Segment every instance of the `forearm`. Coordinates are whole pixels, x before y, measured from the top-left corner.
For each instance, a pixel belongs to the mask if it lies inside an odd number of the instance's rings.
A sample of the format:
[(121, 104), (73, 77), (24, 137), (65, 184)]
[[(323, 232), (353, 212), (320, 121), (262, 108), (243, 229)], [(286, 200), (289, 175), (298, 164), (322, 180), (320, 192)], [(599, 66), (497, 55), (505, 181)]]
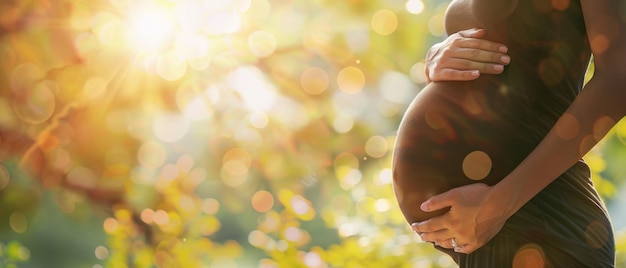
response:
[(619, 85), (626, 83), (610, 77), (597, 76), (588, 83), (585, 88), (536, 148), (511, 173), (495, 186), (492, 200), (500, 200), (502, 212), (510, 216), (553, 181), (571, 167), (606, 135), (609, 130), (625, 115), (625, 105), (626, 97), (623, 90), (612, 90)]

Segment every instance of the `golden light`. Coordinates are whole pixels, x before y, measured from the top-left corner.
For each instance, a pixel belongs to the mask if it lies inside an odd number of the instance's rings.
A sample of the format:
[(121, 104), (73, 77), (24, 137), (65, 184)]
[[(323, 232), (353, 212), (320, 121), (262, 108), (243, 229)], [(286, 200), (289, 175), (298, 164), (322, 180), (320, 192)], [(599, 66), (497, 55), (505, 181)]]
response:
[(158, 225), (163, 225), (167, 224), (170, 220), (170, 216), (166, 211), (162, 210), (156, 210), (153, 217), (154, 222)]
[(398, 19), (396, 14), (392, 11), (385, 9), (383, 9), (376, 12), (373, 16), (371, 22), (371, 26), (373, 30), (377, 33), (381, 35), (389, 35), (393, 33), (397, 29), (398, 23)]
[(326, 266), (322, 258), (318, 252), (307, 252), (304, 257), (304, 262), (307, 267), (326, 267)]
[(512, 268), (531, 267), (544, 267), (545, 263), (545, 254), (542, 248), (535, 244), (528, 244), (521, 247), (516, 253), (513, 261)]
[(146, 208), (141, 212), (140, 217), (142, 221), (148, 224), (150, 224), (154, 222), (154, 210), (150, 209), (151, 208)]
[(339, 133), (346, 133), (351, 130), (354, 126), (354, 118), (350, 116), (341, 114), (339, 114), (334, 118), (333, 123), (333, 128)]
[(444, 23), (443, 25), (444, 19), (442, 14), (438, 14), (431, 17), (428, 23), (428, 28), (430, 33), (434, 36), (442, 36), (445, 32)]
[(462, 166), (463, 171), (466, 177), (473, 180), (482, 180), (488, 176), (492, 169), (492, 163), (491, 159), (488, 154), (482, 151), (473, 151), (466, 156), (463, 161)]
[(271, 237), (268, 236), (268, 235), (261, 231), (257, 230), (254, 230), (249, 233), (248, 238), (248, 242), (252, 245), (259, 248), (263, 248), (270, 244), (272, 241)]
[(342, 69), (339, 73), (337, 77), (337, 82), (340, 89), (344, 92), (351, 94), (357, 93), (361, 91), (364, 87), (366, 82), (365, 75), (362, 70), (357, 67), (353, 66), (349, 66)]
[(330, 82), (329, 76), (327, 72), (323, 69), (318, 67), (310, 67), (302, 72), (300, 80), (302, 89), (307, 93), (311, 95), (318, 95), (326, 91)]
[(161, 166), (165, 160), (166, 156), (166, 152), (162, 145), (158, 144), (159, 143), (149, 141), (143, 144), (139, 149), (137, 155), (137, 159), (141, 165), (141, 166), (152, 169), (155, 169)]
[(405, 7), (409, 13), (414, 14), (421, 14), (425, 7), (423, 2), (420, 0), (408, 0), (405, 5)]
[(248, 39), (248, 43), (250, 51), (255, 55), (261, 57), (266, 57), (272, 54), (276, 49), (277, 45), (277, 41), (275, 35), (267, 31), (256, 31), (249, 35)]
[(96, 258), (100, 260), (104, 260), (108, 258), (110, 254), (109, 249), (104, 246), (97, 246), (95, 250), (95, 254)]
[(367, 141), (365, 145), (365, 150), (366, 154), (375, 158), (379, 158), (382, 157), (388, 152), (389, 146), (386, 139), (384, 137), (380, 136), (371, 136)]
[(275, 106), (274, 105), (278, 98), (278, 94), (275, 85), (271, 83), (263, 72), (255, 66), (242, 66), (231, 72), (228, 78), (228, 83), (241, 97), (245, 106), (252, 111), (268, 111)]
[(251, 200), (252, 206), (257, 212), (266, 212), (272, 209), (272, 208), (274, 204), (274, 198), (273, 196), (270, 192), (261, 190), (257, 192), (253, 195)]
[(117, 230), (119, 226), (119, 222), (116, 219), (112, 218), (108, 218), (104, 221), (103, 226), (103, 227), (106, 233), (111, 234)]
[(138, 50), (144, 52), (153, 52), (161, 49), (173, 38), (171, 38), (174, 33), (175, 27), (169, 11), (166, 7), (155, 7), (153, 8), (147, 8), (136, 13), (136, 15), (131, 18), (129, 31), (128, 32), (131, 45)]
[(218, 200), (211, 198), (207, 198), (209, 199), (205, 199), (202, 203), (202, 211), (207, 214), (211, 214), (209, 215), (215, 214), (219, 211), (220, 205)]
[(9, 224), (12, 230), (17, 233), (23, 233), (27, 230), (28, 224), (25, 215), (19, 212), (15, 212), (14, 214), (13, 212), (9, 218)]
[(289, 190), (281, 190), (278, 195), (280, 202), (300, 220), (307, 221), (311, 220), (315, 217), (316, 213), (311, 202), (303, 196), (295, 194), (295, 193)]

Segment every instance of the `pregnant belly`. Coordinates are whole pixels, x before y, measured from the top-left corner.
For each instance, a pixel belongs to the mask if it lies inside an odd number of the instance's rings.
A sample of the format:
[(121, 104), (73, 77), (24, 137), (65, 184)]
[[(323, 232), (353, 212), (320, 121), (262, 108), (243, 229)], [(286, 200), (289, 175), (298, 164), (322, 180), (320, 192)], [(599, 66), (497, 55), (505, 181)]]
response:
[(431, 83), (418, 94), (409, 107), (404, 116), (398, 130), (392, 165), (395, 193), (402, 212), (409, 223), (420, 221), (445, 213), (445, 210), (429, 213), (421, 211), (419, 207), (422, 202), (432, 196), (459, 186), (480, 182), (492, 185), (498, 182), (505, 175), (521, 160), (519, 144), (515, 137), (512, 125), (507, 119), (511, 109), (510, 97), (499, 87), (483, 82), (477, 81), (472, 83), (460, 82), (441, 82)]

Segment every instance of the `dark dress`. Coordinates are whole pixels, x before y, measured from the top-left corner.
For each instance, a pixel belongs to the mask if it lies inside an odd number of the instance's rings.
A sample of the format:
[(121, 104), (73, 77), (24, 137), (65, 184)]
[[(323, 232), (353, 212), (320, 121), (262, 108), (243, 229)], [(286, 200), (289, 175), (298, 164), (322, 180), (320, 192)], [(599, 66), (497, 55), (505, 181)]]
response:
[[(591, 54), (579, 0), (561, 1), (539, 0), (500, 0), (516, 5), (500, 21), (482, 21), (489, 39), (507, 44), (512, 61), (501, 75), (482, 75), (478, 80), (469, 82), (432, 82), (420, 92), (407, 111), (399, 128), (393, 160), (394, 187), (399, 205), (409, 224), (446, 212), (427, 213), (420, 211), (419, 204), (431, 196), (459, 186), (479, 182), (493, 185), (510, 173), (538, 144), (581, 91)], [(593, 187), (588, 166), (581, 160), (563, 174), (526, 204), (508, 220), (501, 231), (487, 244), (471, 254), (462, 254), (439, 248), (450, 255), (462, 267), (542, 267), (597, 267), (614, 267), (615, 249), (612, 227), (605, 207)], [(495, 0), (473, 0), (477, 2)]]

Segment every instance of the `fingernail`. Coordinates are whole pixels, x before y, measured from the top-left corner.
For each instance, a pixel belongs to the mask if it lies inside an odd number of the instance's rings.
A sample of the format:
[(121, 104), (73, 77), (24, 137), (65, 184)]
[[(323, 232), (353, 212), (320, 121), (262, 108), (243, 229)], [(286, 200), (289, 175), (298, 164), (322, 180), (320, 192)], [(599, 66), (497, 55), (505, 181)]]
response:
[(505, 65), (506, 64), (510, 63), (510, 59), (511, 60), (509, 56), (505, 55), (500, 57), (501, 63), (502, 61)]
[(499, 72), (502, 71), (503, 71), (504, 67), (503, 65), (494, 65), (493, 68), (494, 70)]
[(427, 202), (425, 202), (420, 205), (420, 209), (424, 211), (427, 211)]
[(500, 46), (499, 49), (499, 51), (503, 53), (507, 53), (508, 51), (508, 47), (504, 46)]
[(472, 77), (478, 77), (480, 73), (478, 70), (473, 70), (475, 71), (471, 71), (470, 74)]

